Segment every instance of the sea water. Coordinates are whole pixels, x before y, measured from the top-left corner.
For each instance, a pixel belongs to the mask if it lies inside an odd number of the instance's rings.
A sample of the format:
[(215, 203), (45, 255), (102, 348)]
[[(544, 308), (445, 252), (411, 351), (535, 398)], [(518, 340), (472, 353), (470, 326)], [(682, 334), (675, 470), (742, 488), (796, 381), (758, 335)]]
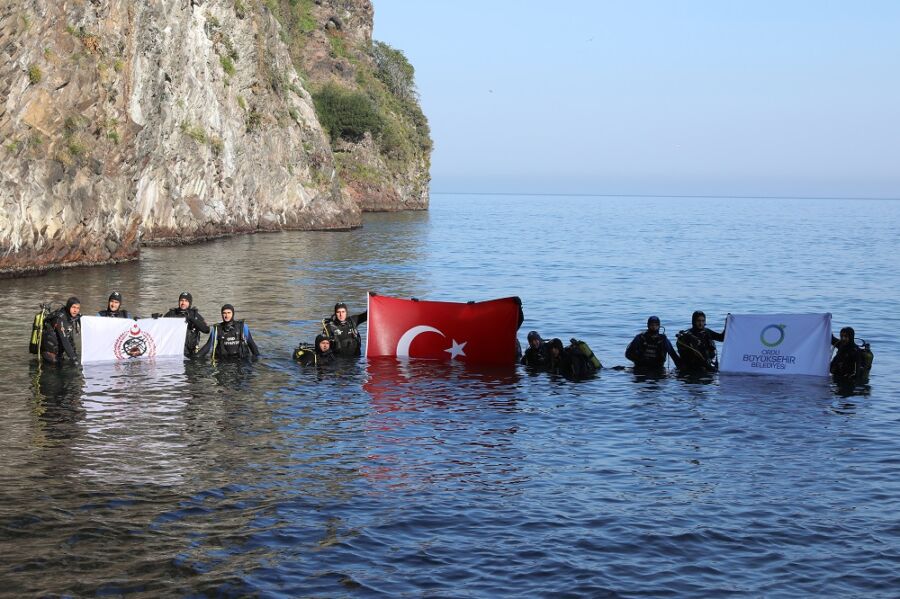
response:
[[(58, 271), (39, 277), (0, 281), (5, 314), (0, 324), (0, 595), (412, 596), (457, 597), (546, 596), (895, 596), (900, 588), (900, 351), (895, 339), (900, 308), (897, 262), (900, 202), (852, 200), (435, 195), (429, 212), (366, 215), (364, 228), (349, 232), (292, 232), (236, 237), (190, 247), (145, 249), (138, 263)], [(298, 341), (312, 341), (337, 300), (361, 313), (367, 292), (456, 302), (519, 295), (527, 319), (519, 332), (586, 340), (607, 367), (627, 365), (623, 350), (651, 314), (659, 316), (670, 338), (689, 325), (692, 310), (705, 310), (710, 328), (721, 330), (726, 313), (831, 312), (835, 330), (850, 325), (873, 346), (875, 360), (870, 385), (850, 391), (835, 389), (826, 378), (717, 375), (702, 378), (648, 377), (608, 368), (591, 380), (574, 382), (513, 367), (496, 369), (430, 361), (362, 361), (319, 372), (299, 367), (289, 358)], [(102, 309), (111, 290), (122, 292), (124, 307), (141, 316), (166, 311), (186, 289), (208, 322), (216, 322), (221, 304), (231, 303), (249, 326), (264, 356), (254, 365), (167, 361), (37, 369), (26, 349), (32, 318), (40, 302), (79, 296), (85, 314)]]

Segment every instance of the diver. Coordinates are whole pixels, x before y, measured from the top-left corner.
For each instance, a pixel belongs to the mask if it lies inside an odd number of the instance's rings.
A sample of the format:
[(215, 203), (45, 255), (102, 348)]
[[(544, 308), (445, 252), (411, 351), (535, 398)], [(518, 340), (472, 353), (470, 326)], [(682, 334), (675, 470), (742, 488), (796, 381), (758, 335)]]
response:
[(560, 374), (566, 370), (567, 366), (567, 360), (564, 352), (564, 348), (562, 342), (559, 338), (553, 338), (546, 344), (547, 350), (547, 368), (551, 373)]
[(523, 355), (520, 363), (525, 366), (537, 369), (545, 369), (549, 367), (549, 348), (537, 331), (530, 331), (527, 336), (528, 346)]
[(680, 358), (665, 334), (660, 332), (660, 319), (656, 316), (649, 316), (647, 323), (647, 330), (635, 336), (626, 349), (625, 357), (634, 363), (636, 369), (658, 370), (665, 366), (666, 355), (670, 356), (677, 367), (680, 362)]
[(355, 316), (348, 316), (347, 304), (339, 302), (334, 305), (334, 315), (322, 320), (323, 330), (323, 335), (330, 339), (334, 354), (341, 357), (361, 357), (361, 340), (358, 327), (367, 320), (367, 310)]
[(107, 309), (98, 312), (98, 316), (104, 317), (127, 318), (132, 318), (128, 311), (121, 307), (122, 295), (117, 291), (113, 291), (108, 298), (108, 302)]
[(212, 326), (210, 335), (204, 346), (195, 355), (203, 357), (212, 352), (212, 360), (233, 359), (243, 359), (251, 356), (255, 359), (259, 357), (259, 350), (250, 333), (248, 326), (242, 320), (234, 320), (234, 307), (230, 304), (226, 304), (221, 307), (222, 322)]
[(313, 351), (305, 351), (299, 354), (298, 361), (304, 366), (321, 366), (330, 364), (335, 362), (336, 358), (331, 346), (331, 341), (327, 336), (319, 334), (315, 339)]
[(178, 306), (170, 309), (163, 316), (167, 318), (184, 318), (187, 323), (187, 329), (185, 338), (184, 355), (188, 358), (196, 355), (200, 348), (200, 344), (201, 334), (208, 334), (211, 330), (196, 308), (192, 306), (192, 294), (184, 290), (179, 296), (178, 301)]
[(678, 333), (676, 343), (680, 359), (678, 365), (679, 369), (686, 372), (714, 372), (718, 370), (718, 362), (715, 341), (723, 342), (725, 338), (725, 331), (719, 333), (706, 328), (706, 315), (701, 311), (695, 311), (692, 316), (692, 328)]
[(41, 356), (44, 362), (58, 364), (63, 362), (65, 357), (76, 363), (79, 359), (78, 354), (79, 338), (81, 329), (80, 318), (80, 300), (75, 296), (68, 298), (65, 306), (54, 312), (48, 318), (41, 338)]
[(553, 338), (547, 345), (548, 364), (546, 369), (553, 374), (559, 374), (569, 379), (582, 379), (595, 374), (600, 367), (599, 359), (596, 366), (591, 360), (576, 344), (581, 343), (574, 339), (570, 345), (565, 348), (560, 338)]
[(867, 343), (862, 347), (856, 344), (854, 328), (850, 327), (845, 327), (840, 330), (840, 338), (832, 337), (832, 344), (837, 350), (830, 364), (830, 372), (835, 382), (839, 384), (866, 383), (867, 382), (872, 360), (872, 354)]

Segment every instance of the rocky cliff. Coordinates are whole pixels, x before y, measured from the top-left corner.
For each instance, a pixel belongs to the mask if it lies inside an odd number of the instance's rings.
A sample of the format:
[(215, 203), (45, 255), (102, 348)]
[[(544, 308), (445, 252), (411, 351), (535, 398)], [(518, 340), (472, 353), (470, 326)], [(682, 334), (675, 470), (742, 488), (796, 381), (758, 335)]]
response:
[[(303, 48), (313, 48), (322, 38), (333, 48), (337, 18), (347, 51), (374, 65), (371, 37), (372, 9), (367, 0), (337, 2), (290, 0), (283, 4), (303, 21), (290, 20), (276, 0), (159, 0), (151, 2), (124, 0), (23, 0), (0, 4), (0, 203), (0, 272), (13, 273), (74, 264), (93, 264), (135, 258), (141, 244), (186, 243), (225, 234), (282, 229), (345, 229), (360, 225), (360, 209), (426, 208), (428, 154), (393, 157), (385, 149), (385, 117), (353, 134), (333, 125), (334, 105), (321, 105), (332, 118), (324, 127), (313, 96), (326, 78), (347, 81), (338, 55), (316, 63), (315, 78), (303, 72)], [(346, 111), (338, 106), (337, 121), (346, 120)]]

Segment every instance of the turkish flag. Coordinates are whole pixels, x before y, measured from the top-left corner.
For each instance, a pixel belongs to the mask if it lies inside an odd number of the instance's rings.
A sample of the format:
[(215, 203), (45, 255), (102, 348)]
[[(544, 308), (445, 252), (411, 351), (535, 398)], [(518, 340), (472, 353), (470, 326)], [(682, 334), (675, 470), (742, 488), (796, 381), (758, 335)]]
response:
[(464, 303), (410, 300), (374, 295), (368, 295), (368, 327), (366, 353), (367, 357), (386, 356), (409, 357), (462, 361), (470, 363), (506, 364), (515, 363), (516, 333), (520, 325), (521, 301), (516, 297), (479, 302)]

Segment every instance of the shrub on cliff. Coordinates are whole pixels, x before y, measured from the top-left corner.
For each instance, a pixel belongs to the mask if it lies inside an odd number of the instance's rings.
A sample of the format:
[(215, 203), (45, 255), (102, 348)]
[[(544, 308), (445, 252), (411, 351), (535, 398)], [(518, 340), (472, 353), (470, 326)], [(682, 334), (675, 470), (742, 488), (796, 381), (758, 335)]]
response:
[(342, 138), (353, 141), (359, 141), (367, 131), (377, 138), (384, 126), (384, 122), (374, 105), (367, 95), (345, 89), (333, 84), (328, 84), (312, 96), (320, 122), (332, 139)]
[(415, 100), (417, 96), (414, 83), (414, 69), (401, 51), (392, 47), (384, 42), (374, 41), (372, 47), (372, 56), (377, 70), (376, 75), (387, 87), (392, 94), (401, 99), (408, 100)]

